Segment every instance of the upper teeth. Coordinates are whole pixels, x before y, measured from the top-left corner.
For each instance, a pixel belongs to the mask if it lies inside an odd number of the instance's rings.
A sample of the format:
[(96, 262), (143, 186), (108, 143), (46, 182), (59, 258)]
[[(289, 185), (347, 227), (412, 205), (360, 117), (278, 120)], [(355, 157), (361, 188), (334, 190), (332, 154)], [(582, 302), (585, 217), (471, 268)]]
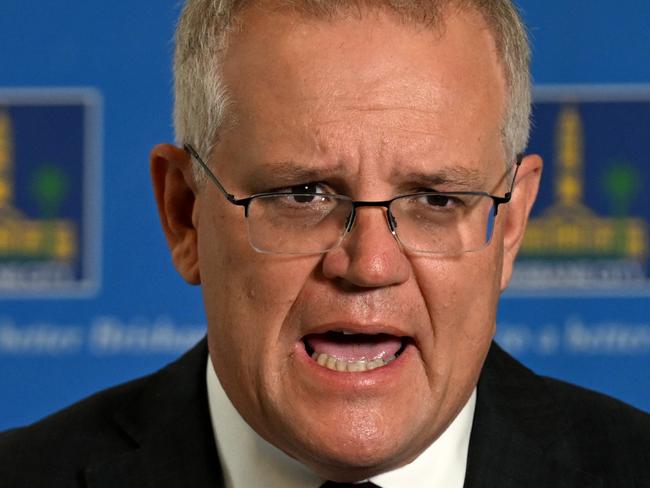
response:
[(359, 372), (370, 370), (385, 366), (387, 364), (396, 359), (395, 355), (388, 356), (383, 358), (376, 358), (371, 360), (366, 359), (350, 361), (338, 359), (325, 353), (320, 353), (314, 352), (311, 357), (320, 365), (332, 370), (338, 371)]

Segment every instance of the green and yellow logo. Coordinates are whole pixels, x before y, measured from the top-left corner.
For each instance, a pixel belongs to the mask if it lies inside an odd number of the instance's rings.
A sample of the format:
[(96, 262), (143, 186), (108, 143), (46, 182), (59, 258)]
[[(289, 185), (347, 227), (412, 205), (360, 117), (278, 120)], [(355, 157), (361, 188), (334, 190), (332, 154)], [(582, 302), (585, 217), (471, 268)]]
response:
[(76, 223), (72, 220), (58, 217), (69, 192), (69, 182), (65, 172), (56, 165), (45, 161), (31, 170), (30, 179), (24, 190), (29, 192), (29, 198), (33, 199), (34, 206), (39, 209), (39, 216), (27, 216), (15, 206), (16, 187), (15, 183), (14, 138), (11, 118), (7, 111), (0, 110), (0, 263), (17, 262), (69, 262), (77, 258), (78, 250), (78, 232)]
[[(553, 190), (552, 203), (529, 222), (523, 243), (514, 282), (516, 287), (543, 288), (594, 288), (625, 284), (637, 284), (645, 281), (649, 245), (647, 220), (633, 214), (632, 204), (642, 191), (641, 182), (642, 175), (638, 166), (624, 158), (609, 159), (596, 170), (585, 159), (585, 141), (582, 115), (578, 105), (568, 103), (560, 106), (554, 127), (551, 169)], [(586, 202), (586, 173), (591, 171), (589, 182), (597, 186), (589, 189), (607, 202), (606, 215), (597, 213)]]

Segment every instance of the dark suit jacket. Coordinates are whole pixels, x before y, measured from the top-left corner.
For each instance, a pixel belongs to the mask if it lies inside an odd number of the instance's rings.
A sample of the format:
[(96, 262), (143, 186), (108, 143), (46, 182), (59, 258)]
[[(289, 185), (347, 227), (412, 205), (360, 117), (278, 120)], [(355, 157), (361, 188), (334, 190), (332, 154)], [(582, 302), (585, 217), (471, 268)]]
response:
[[(101, 392), (31, 426), (0, 434), (0, 487), (72, 487), (83, 486), (99, 488), (156, 487), (220, 487), (223, 483), (209, 416), (205, 379), (207, 348), (204, 340), (180, 359), (153, 375)], [(465, 486), (497, 488), (518, 487), (650, 487), (650, 416), (605, 396), (535, 375), (493, 344), (479, 381), (476, 412), (471, 438)]]

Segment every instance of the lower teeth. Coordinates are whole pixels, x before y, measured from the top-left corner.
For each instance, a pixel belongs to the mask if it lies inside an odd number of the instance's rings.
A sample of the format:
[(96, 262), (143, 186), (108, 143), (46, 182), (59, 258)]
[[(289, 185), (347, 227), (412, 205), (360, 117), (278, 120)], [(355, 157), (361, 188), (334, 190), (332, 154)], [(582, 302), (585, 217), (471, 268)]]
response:
[(395, 355), (388, 356), (383, 358), (377, 358), (370, 360), (347, 361), (339, 359), (324, 353), (313, 352), (311, 356), (318, 364), (331, 370), (345, 372), (361, 372), (376, 369), (384, 366), (396, 359)]

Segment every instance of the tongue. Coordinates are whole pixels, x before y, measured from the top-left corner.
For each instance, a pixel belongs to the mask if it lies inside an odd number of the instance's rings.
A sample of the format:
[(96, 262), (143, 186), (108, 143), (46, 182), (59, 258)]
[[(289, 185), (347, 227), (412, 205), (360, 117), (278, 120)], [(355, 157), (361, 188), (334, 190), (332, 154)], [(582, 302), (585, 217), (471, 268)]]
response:
[(329, 332), (325, 334), (315, 334), (307, 336), (304, 340), (309, 347), (319, 354), (324, 353), (341, 360), (350, 361), (369, 360), (387, 357), (394, 355), (399, 351), (402, 345), (402, 341), (397, 337), (385, 334), (372, 335), (358, 334), (347, 335), (340, 333)]

